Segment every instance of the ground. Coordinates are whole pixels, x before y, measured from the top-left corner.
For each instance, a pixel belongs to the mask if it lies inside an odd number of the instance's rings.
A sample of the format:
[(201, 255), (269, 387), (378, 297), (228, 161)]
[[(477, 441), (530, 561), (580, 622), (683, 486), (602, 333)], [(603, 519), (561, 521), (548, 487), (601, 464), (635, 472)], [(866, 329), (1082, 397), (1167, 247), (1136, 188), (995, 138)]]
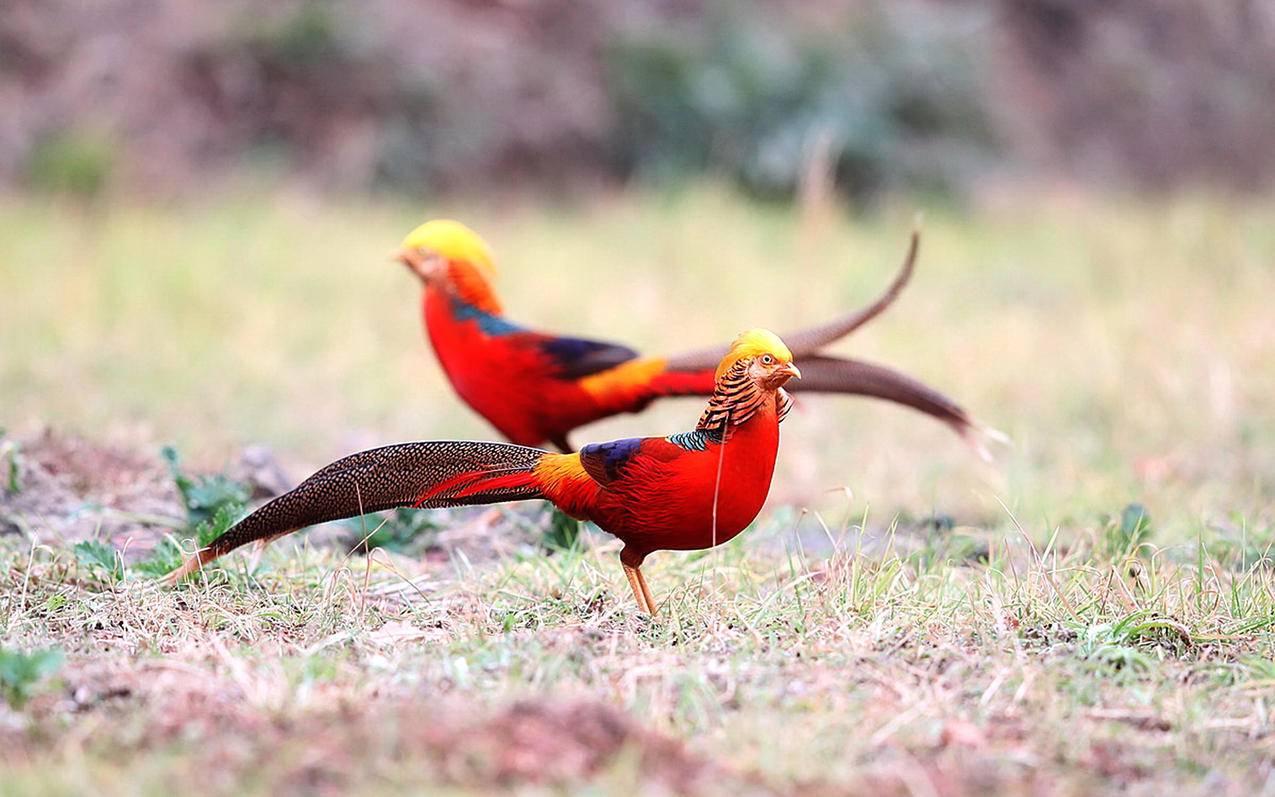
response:
[[(574, 548), (551, 550), (540, 539), (549, 518), (535, 505), (439, 514), (402, 547), (350, 553), (359, 529), (326, 527), (273, 547), (256, 568), (246, 555), (178, 590), (157, 587), (144, 568), (190, 526), (190, 507), (159, 452), (173, 442), (191, 474), (224, 472), (262, 497), (353, 448), (399, 439), (490, 436), (447, 392), (421, 339), (414, 284), (383, 257), (425, 212), (463, 216), (493, 239), (508, 307), (524, 321), (666, 351), (729, 337), (742, 326), (794, 327), (870, 296), (899, 261), (914, 208), (886, 208), (859, 218), (754, 205), (712, 188), (669, 196), (619, 196), (586, 208), (339, 205), (293, 196), (214, 198), (195, 208), (0, 202), (0, 422), (0, 658), (1, 793), (291, 792), (534, 791), (864, 794), (1091, 793), (1095, 792), (1248, 794), (1274, 789), (1275, 697), (1274, 440), (1275, 324), (1265, 302), (1275, 289), (1269, 204), (1203, 197), (1138, 202), (1054, 194), (985, 198), (976, 210), (927, 209), (919, 274), (898, 307), (842, 349), (900, 366), (947, 391), (1014, 440), (986, 466), (936, 424), (859, 400), (805, 400), (786, 423), (774, 495), (752, 530), (713, 553), (652, 555), (647, 574), (664, 606), (655, 620), (636, 614), (609, 537), (589, 530)], [(699, 412), (692, 402), (674, 402), (579, 432), (580, 441), (686, 428)], [(54, 648), (62, 658), (27, 680), (13, 674), (12, 655)]]

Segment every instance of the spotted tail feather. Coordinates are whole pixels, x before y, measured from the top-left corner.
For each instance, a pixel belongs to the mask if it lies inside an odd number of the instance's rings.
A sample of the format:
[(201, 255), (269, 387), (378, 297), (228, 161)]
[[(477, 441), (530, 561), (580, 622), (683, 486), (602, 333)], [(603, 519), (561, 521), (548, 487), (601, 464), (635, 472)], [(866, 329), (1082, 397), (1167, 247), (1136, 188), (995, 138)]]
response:
[(547, 452), (538, 449), (495, 442), (433, 441), (391, 445), (354, 454), (325, 466), (292, 490), (263, 505), (185, 561), (182, 566), (164, 578), (169, 583), (176, 582), (215, 559), (250, 542), (266, 542), (305, 527), (375, 511), (401, 507), (437, 508), (543, 498), (533, 470)]

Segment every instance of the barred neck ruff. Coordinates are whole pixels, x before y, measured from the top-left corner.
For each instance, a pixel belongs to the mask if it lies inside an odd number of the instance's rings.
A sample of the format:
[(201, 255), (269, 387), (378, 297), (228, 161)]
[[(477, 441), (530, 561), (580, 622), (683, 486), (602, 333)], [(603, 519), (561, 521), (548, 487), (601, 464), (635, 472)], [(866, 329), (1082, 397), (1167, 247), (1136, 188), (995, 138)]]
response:
[[(740, 359), (718, 380), (713, 394), (696, 427), (696, 431), (705, 433), (717, 442), (728, 436), (730, 427), (741, 425), (753, 417), (767, 399), (766, 393), (749, 373), (750, 359)], [(792, 405), (792, 399), (784, 389), (780, 388), (776, 391), (777, 415), (780, 422), (785, 418)]]

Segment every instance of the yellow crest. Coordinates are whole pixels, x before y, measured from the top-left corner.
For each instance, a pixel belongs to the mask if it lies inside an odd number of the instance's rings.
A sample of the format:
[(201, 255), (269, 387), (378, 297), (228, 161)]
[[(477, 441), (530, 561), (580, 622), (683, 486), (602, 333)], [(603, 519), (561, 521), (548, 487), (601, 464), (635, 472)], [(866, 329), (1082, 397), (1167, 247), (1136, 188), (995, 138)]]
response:
[(769, 330), (757, 328), (745, 331), (738, 335), (731, 345), (730, 349), (716, 370), (715, 379), (720, 380), (723, 375), (740, 360), (770, 354), (778, 363), (791, 363), (793, 358), (791, 352), (779, 337)]
[(401, 245), (403, 249), (425, 249), (431, 251), (448, 260), (470, 263), (486, 270), (491, 274), (495, 273), (494, 258), (486, 242), (471, 229), (458, 221), (447, 219), (435, 219), (422, 224), (409, 233)]

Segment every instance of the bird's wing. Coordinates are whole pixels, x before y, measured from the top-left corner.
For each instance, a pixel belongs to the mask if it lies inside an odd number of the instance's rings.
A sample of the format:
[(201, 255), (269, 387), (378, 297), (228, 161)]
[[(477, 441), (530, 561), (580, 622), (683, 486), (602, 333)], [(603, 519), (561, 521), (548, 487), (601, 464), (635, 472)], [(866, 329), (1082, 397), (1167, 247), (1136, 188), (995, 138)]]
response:
[(548, 451), (505, 443), (458, 441), (425, 441), (386, 446), (347, 456), (322, 468), (292, 490), (264, 504), (191, 557), (167, 578), (174, 582), (207, 563), (249, 542), (266, 541), (311, 525), (396, 507), (442, 507), (492, 503), (543, 497), (534, 469)]
[(586, 339), (545, 334), (538, 334), (527, 342), (540, 352), (551, 364), (557, 376), (569, 379), (578, 379), (602, 372), (639, 357), (637, 352), (623, 345)]
[[(823, 324), (786, 334), (781, 336), (796, 359), (801, 360), (817, 352), (824, 347), (858, 329), (885, 311), (898, 297), (912, 276), (919, 249), (919, 232), (915, 230), (911, 234), (909, 247), (900, 270), (888, 288), (872, 303), (851, 313)], [(724, 345), (704, 349), (668, 358), (667, 367), (672, 371), (692, 371), (715, 368), (727, 351), (729, 347)]]
[(692, 448), (675, 444), (668, 438), (649, 437), (645, 438), (629, 438), (587, 445), (579, 453), (580, 462), (586, 473), (596, 482), (604, 488), (625, 477), (628, 469), (639, 457), (648, 462), (659, 462), (668, 463), (686, 455)]
[(621, 476), (625, 468), (636, 454), (642, 449), (645, 438), (628, 438), (614, 441), (586, 445), (579, 453), (581, 464), (588, 475), (601, 485), (605, 487)]

